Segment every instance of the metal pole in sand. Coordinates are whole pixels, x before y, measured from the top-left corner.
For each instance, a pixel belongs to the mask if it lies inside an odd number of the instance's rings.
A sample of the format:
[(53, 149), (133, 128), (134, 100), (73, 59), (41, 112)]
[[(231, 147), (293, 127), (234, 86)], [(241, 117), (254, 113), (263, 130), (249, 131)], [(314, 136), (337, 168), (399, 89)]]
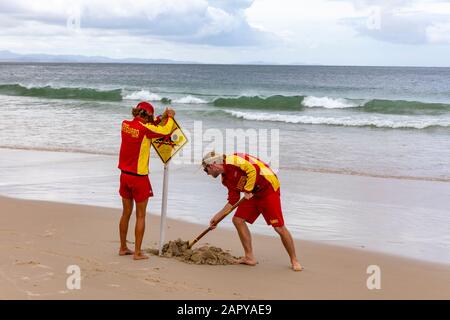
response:
[(162, 254), (162, 249), (164, 244), (165, 234), (166, 224), (167, 202), (168, 191), (169, 169), (169, 162), (166, 162), (164, 165), (163, 191), (162, 200), (161, 214), (160, 223), (160, 233), (159, 252), (160, 257)]

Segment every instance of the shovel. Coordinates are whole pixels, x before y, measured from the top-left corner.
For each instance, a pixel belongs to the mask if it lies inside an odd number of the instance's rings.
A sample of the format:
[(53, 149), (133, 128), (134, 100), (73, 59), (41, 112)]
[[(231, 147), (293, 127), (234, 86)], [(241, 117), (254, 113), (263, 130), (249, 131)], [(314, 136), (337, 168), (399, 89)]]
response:
[[(229, 210), (222, 215), (214, 225), (214, 226), (218, 225), (220, 221), (221, 221), (236, 208), (245, 200), (245, 197), (242, 197), (239, 201), (234, 204)], [(189, 249), (196, 243), (205, 235), (210, 231), (212, 230), (212, 227), (211, 226), (206, 229), (199, 235), (194, 239), (191, 241), (189, 241), (188, 248)]]

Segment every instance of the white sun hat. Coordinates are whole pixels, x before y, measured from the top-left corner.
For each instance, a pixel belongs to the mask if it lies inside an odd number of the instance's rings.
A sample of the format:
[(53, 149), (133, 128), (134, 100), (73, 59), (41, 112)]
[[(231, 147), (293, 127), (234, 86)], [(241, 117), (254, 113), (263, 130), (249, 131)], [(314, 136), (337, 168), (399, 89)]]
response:
[(212, 151), (205, 154), (202, 160), (202, 166), (204, 166), (216, 163), (221, 164), (223, 163), (224, 158), (224, 154), (215, 152), (216, 151)]

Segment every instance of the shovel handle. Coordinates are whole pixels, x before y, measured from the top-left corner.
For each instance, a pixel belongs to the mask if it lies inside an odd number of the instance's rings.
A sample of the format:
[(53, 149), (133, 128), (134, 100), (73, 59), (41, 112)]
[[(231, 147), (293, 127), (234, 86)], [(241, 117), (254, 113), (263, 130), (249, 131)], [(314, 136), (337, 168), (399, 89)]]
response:
[[(245, 199), (245, 197), (243, 197), (237, 202), (226, 212), (216, 221), (214, 225), (216, 226), (229, 214), (242, 203)], [(205, 235), (210, 231), (213, 230), (211, 226), (206, 229), (193, 240), (189, 242), (188, 247), (189, 249), (196, 243)]]

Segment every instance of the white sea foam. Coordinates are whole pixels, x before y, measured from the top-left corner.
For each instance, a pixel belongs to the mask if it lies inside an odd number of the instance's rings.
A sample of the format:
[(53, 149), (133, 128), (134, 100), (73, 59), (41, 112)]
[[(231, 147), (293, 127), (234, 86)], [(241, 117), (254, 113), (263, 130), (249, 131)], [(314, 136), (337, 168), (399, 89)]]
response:
[(358, 103), (350, 101), (346, 99), (341, 98), (319, 97), (312, 96), (308, 96), (303, 99), (303, 100), (301, 104), (306, 107), (320, 107), (332, 109), (351, 108), (358, 107), (359, 105)]
[(197, 97), (191, 96), (193, 95), (190, 95), (177, 99), (173, 101), (174, 103), (187, 104), (205, 104), (209, 102)]
[(318, 124), (325, 125), (348, 126), (354, 127), (373, 126), (381, 128), (407, 128), (422, 129), (433, 126), (450, 127), (450, 119), (423, 118), (419, 119), (410, 117), (385, 118), (373, 116), (365, 118), (343, 117), (330, 117), (304, 116), (288, 114), (257, 113), (249, 112), (244, 112), (229, 110), (224, 111), (235, 117), (255, 121), (266, 121), (281, 122), (299, 124)]
[(162, 99), (159, 95), (152, 93), (147, 90), (139, 90), (141, 91), (136, 91), (129, 94), (124, 97), (124, 99), (129, 100), (140, 100), (155, 101), (159, 101)]

